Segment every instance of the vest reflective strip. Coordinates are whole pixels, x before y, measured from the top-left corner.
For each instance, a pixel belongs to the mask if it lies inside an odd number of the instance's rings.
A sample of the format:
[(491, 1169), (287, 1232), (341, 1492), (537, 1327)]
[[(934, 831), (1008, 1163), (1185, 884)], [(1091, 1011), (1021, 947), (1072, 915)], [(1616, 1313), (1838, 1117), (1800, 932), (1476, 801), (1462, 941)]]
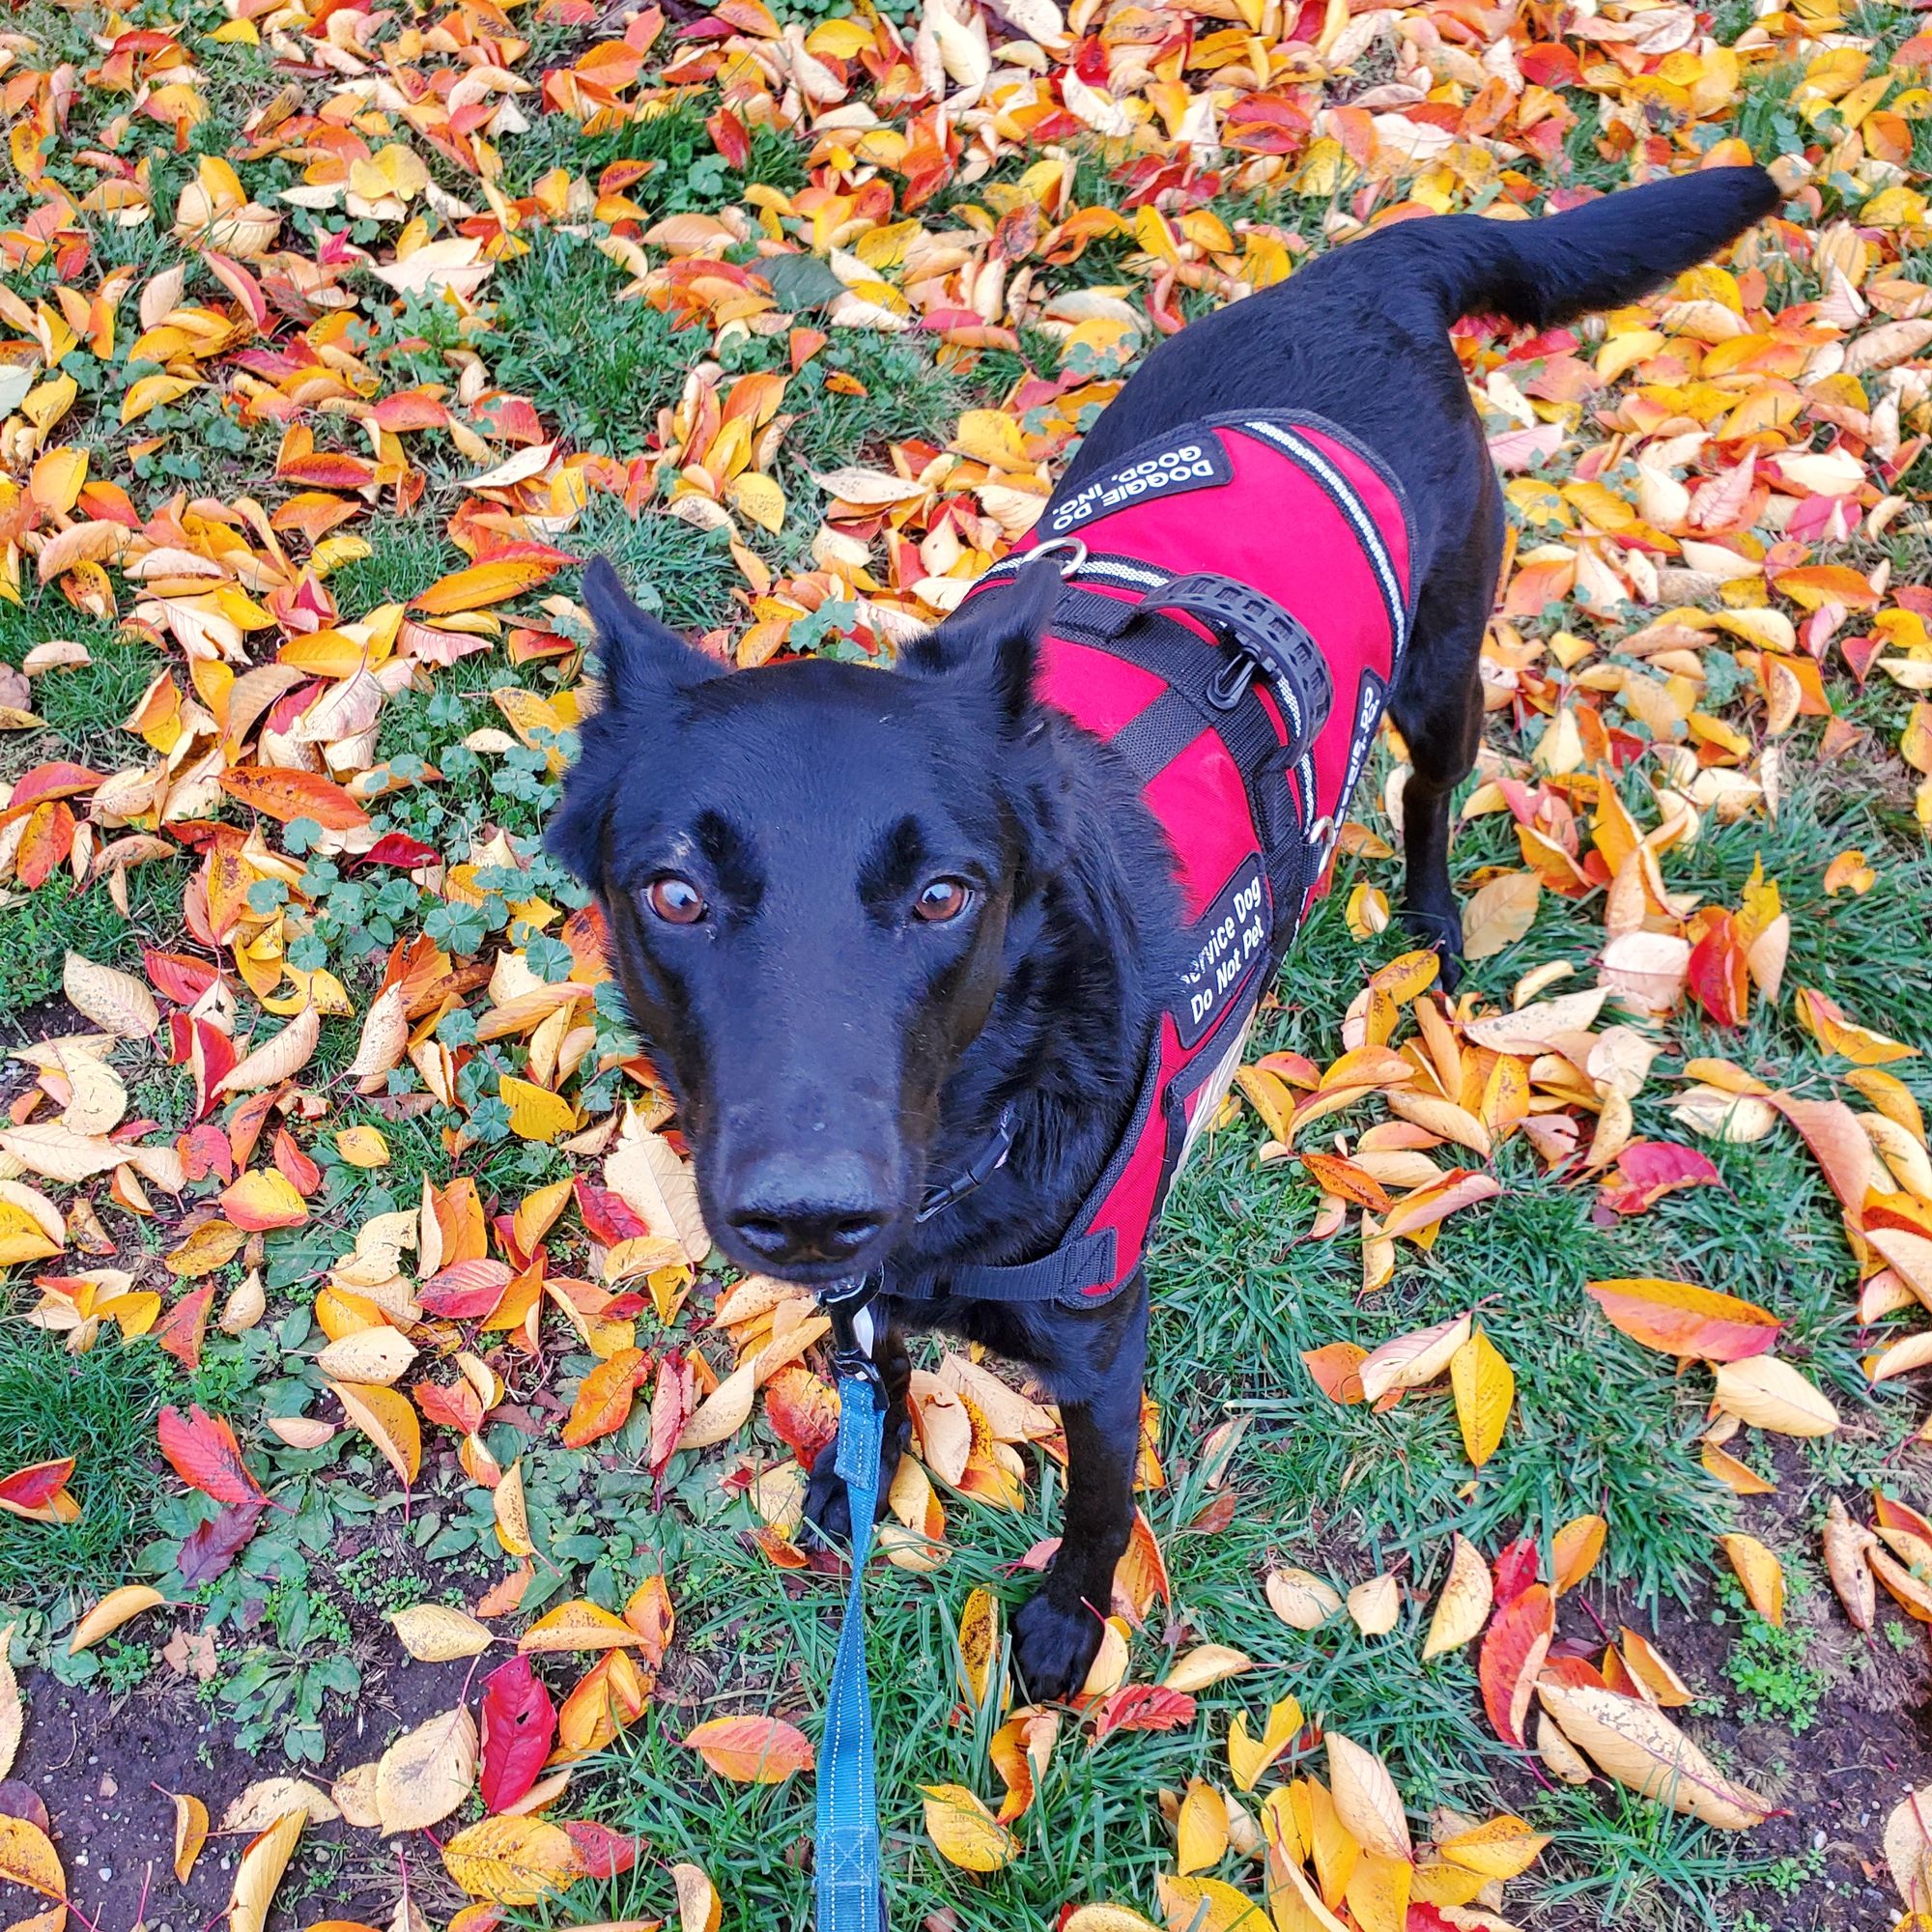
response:
[[(1073, 579), (1095, 577), (1132, 584), (1149, 590), (1157, 589), (1172, 581), (1168, 573), (1106, 557), (1091, 557), (1081, 561), (1069, 575)], [(1038, 554), (1034, 550), (1016, 553), (989, 567), (971, 586), (977, 588), (1018, 574)], [(1055, 543), (1065, 544), (1072, 539), (1053, 539)]]
[(1405, 604), (1400, 582), (1378, 526), (1347, 477), (1319, 450), (1290, 431), (1266, 420), (1256, 420), (1243, 425), (1252, 433), (1266, 439), (1293, 455), (1329, 493), (1354, 530), (1380, 584), (1390, 622), (1392, 664), (1399, 661), (1406, 643)]

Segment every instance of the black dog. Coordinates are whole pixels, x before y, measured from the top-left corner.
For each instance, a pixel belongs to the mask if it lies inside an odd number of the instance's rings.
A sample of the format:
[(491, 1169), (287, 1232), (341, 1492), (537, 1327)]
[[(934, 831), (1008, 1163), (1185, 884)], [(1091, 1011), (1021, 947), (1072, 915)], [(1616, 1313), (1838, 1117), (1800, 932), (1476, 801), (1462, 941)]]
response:
[[(807, 660), (732, 675), (632, 604), (601, 558), (583, 579), (609, 681), (605, 706), (586, 723), (551, 845), (603, 903), (631, 1011), (673, 1086), (713, 1236), (737, 1264), (823, 1287), (883, 1263), (924, 1268), (1022, 1262), (1055, 1246), (1122, 1136), (1154, 1025), (1182, 963), (1174, 862), (1132, 769), (1033, 692), (1036, 652), (1060, 586), (1045, 564), (983, 594), (905, 652), (899, 674)], [(1452, 970), (1462, 932), (1446, 865), (1451, 791), (1472, 767), (1482, 717), (1478, 661), (1505, 534), (1501, 494), (1446, 327), (1463, 313), (1496, 313), (1537, 327), (1631, 301), (1707, 256), (1776, 205), (1769, 176), (1738, 167), (1678, 177), (1530, 224), (1458, 216), (1405, 223), (1326, 255), (1273, 290), (1221, 309), (1157, 349), (1086, 440), (1054, 501), (1154, 437), (1236, 410), (1314, 411), (1378, 455), (1410, 508), (1410, 639), (1387, 704), (1413, 761), (1404, 803), (1407, 919)], [(1104, 1306), (1011, 1305), (946, 1294), (889, 1312), (977, 1340), (1036, 1371), (1060, 1401), (1070, 1461), (1063, 1544), (1042, 1586), (1015, 1617), (1015, 1657), (1033, 1697), (1067, 1696), (1088, 1671), (1130, 1527), (1148, 1305), (1139, 1274)], [(888, 1468), (906, 1440), (906, 1350), (895, 1326), (882, 1351), (889, 1390)], [(928, 1219), (914, 1218), (931, 1189), (978, 1164), (1005, 1122), (1006, 1163)], [(836, 1534), (850, 1526), (827, 1453), (811, 1483), (809, 1515)]]

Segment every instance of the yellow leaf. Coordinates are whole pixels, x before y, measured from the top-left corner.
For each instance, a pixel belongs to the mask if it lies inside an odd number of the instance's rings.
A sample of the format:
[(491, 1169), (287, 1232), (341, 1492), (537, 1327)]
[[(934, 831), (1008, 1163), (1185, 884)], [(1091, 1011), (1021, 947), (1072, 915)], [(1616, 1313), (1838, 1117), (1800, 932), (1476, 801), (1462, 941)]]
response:
[(69, 1655), (80, 1654), (138, 1615), (164, 1603), (162, 1592), (151, 1585), (130, 1583), (112, 1590), (80, 1619), (73, 1630), (69, 1646)]
[(1532, 925), (1541, 894), (1541, 884), (1534, 873), (1512, 871), (1490, 881), (1473, 894), (1463, 909), (1465, 959), (1489, 958), (1524, 936)]
[(1000, 410), (969, 410), (960, 416), (952, 446), (969, 457), (1001, 470), (1031, 468), (1022, 432), (1013, 418)]
[(222, 1078), (214, 1091), (219, 1094), (253, 1092), (290, 1080), (313, 1056), (318, 1045), (321, 1014), (312, 1005), (272, 1037), (255, 1048)]
[(1249, 1736), (1245, 1713), (1237, 1712), (1230, 1727), (1227, 1750), (1231, 1774), (1238, 1790), (1252, 1790), (1260, 1777), (1301, 1731), (1305, 1719), (1297, 1699), (1291, 1695), (1272, 1704), (1260, 1741)]
[(485, 561), (463, 568), (439, 580), (413, 601), (412, 609), (429, 616), (472, 611), (509, 599), (547, 582), (562, 565), (546, 557)]
[(1776, 1555), (1759, 1540), (1744, 1533), (1731, 1533), (1719, 1540), (1751, 1605), (1766, 1622), (1780, 1627), (1783, 1623), (1785, 1589), (1782, 1569)]
[(156, 408), (173, 402), (201, 384), (196, 379), (159, 373), (143, 377), (131, 384), (123, 398), (119, 421), (125, 426), (136, 420)]
[(1549, 1841), (1547, 1835), (1534, 1833), (1522, 1819), (1504, 1814), (1440, 1841), (1435, 1850), (1444, 1861), (1489, 1879), (1507, 1881), (1522, 1874)]
[(1641, 1701), (1606, 1689), (1558, 1685), (1546, 1680), (1537, 1686), (1538, 1696), (1568, 1741), (1584, 1752), (1609, 1776), (1676, 1809), (1722, 1829), (1743, 1830), (1764, 1822), (1776, 1809), (1768, 1801), (1724, 1777), (1695, 1746), (1662, 1712)]
[(712, 1883), (700, 1867), (689, 1862), (678, 1862), (671, 1867), (679, 1909), (679, 1932), (720, 1932), (722, 1906)]
[(1909, 1912), (1921, 1915), (1932, 1914), (1932, 1784), (1907, 1795), (1889, 1813), (1883, 1836), (1883, 1847), (1891, 1877)]
[(1775, 1356), (1763, 1354), (1738, 1362), (1715, 1365), (1717, 1406), (1752, 1426), (1800, 1436), (1825, 1435), (1836, 1430), (1839, 1419), (1833, 1405), (1801, 1372)]
[(207, 1807), (202, 1800), (190, 1794), (169, 1794), (175, 1808), (175, 1824), (173, 1866), (178, 1882), (185, 1885), (209, 1834), (210, 1819)]
[(578, 1123), (577, 1110), (569, 1101), (540, 1086), (505, 1073), (499, 1075), (498, 1094), (509, 1110), (511, 1128), (522, 1140), (548, 1143), (575, 1130)]
[(1005, 1867), (1017, 1850), (1014, 1839), (971, 1790), (953, 1783), (921, 1787), (924, 1795), (924, 1823), (928, 1834), (939, 1853), (950, 1862), (969, 1871), (990, 1873)]
[(1183, 1877), (1171, 1878), (1163, 1874), (1156, 1877), (1156, 1893), (1171, 1932), (1263, 1932), (1267, 1922), (1260, 1907), (1232, 1886), (1214, 1879)]
[(576, 1599), (552, 1608), (527, 1629), (518, 1640), (518, 1649), (525, 1653), (576, 1652), (606, 1650), (639, 1643), (639, 1635), (630, 1625), (587, 1600)]
[(1455, 1537), (1450, 1574), (1435, 1607), (1423, 1652), (1424, 1660), (1469, 1642), (1485, 1626), (1492, 1604), (1493, 1588), (1489, 1565), (1472, 1544), (1459, 1533)]
[(1351, 1618), (1365, 1636), (1385, 1635), (1395, 1628), (1401, 1610), (1401, 1588), (1393, 1573), (1384, 1573), (1352, 1588), (1348, 1595), (1346, 1605)]
[(1341, 1824), (1365, 1850), (1385, 1858), (1407, 1861), (1413, 1849), (1404, 1809), (1391, 1776), (1380, 1759), (1345, 1736), (1331, 1730), (1325, 1734), (1330, 1792)]
[(1155, 1932), (1155, 1928), (1137, 1913), (1124, 1906), (1102, 1903), (1083, 1906), (1075, 1910), (1061, 1928), (1061, 1932)]
[(1252, 1669), (1253, 1661), (1247, 1654), (1228, 1646), (1210, 1643), (1198, 1645), (1178, 1657), (1160, 1681), (1164, 1689), (1193, 1692)]
[(442, 1605), (423, 1604), (391, 1613), (388, 1618), (405, 1649), (417, 1661), (443, 1662), (477, 1656), (494, 1640), (488, 1629), (462, 1609)]
[(960, 1617), (957, 1638), (958, 1666), (962, 1689), (970, 1707), (976, 1711), (987, 1703), (999, 1649), (1000, 1622), (998, 1600), (984, 1587), (977, 1587), (970, 1592)]
[(781, 528), (786, 513), (786, 501), (781, 488), (773, 478), (756, 471), (746, 471), (735, 478), (727, 489), (727, 496), (747, 517), (770, 532), (776, 533)]
[(514, 1556), (528, 1557), (535, 1553), (529, 1530), (524, 1482), (520, 1458), (502, 1476), (492, 1497), (496, 1533), (505, 1552)]
[(367, 1435), (407, 1486), (413, 1485), (421, 1463), (421, 1433), (416, 1411), (407, 1397), (390, 1388), (369, 1383), (336, 1382), (328, 1384), (351, 1420)]
[(393, 1741), (378, 1762), (375, 1800), (384, 1835), (421, 1830), (440, 1822), (463, 1804), (476, 1781), (479, 1742), (475, 1721), (465, 1705), (432, 1718)]
[(1455, 1406), (1465, 1450), (1472, 1464), (1479, 1469), (1487, 1463), (1500, 1442), (1514, 1400), (1515, 1378), (1509, 1364), (1478, 1325), (1451, 1358), (1450, 1371)]
[(125, 971), (95, 963), (72, 952), (66, 953), (63, 970), (63, 990), (70, 1003), (96, 1025), (121, 1038), (148, 1038), (159, 1028), (159, 1011), (153, 995), (142, 981)]
[(229, 1908), (229, 1932), (264, 1932), (272, 1899), (307, 1821), (306, 1812), (295, 1809), (251, 1841), (243, 1851), (237, 1869)]
[(560, 1828), (534, 1817), (501, 1816), (487, 1818), (454, 1834), (442, 1845), (442, 1858), (450, 1879), (470, 1898), (504, 1905), (532, 1905), (570, 1881), (577, 1869), (573, 1841)]
[(341, 1159), (359, 1169), (374, 1169), (388, 1165), (391, 1159), (390, 1151), (384, 1135), (373, 1125), (362, 1124), (339, 1129), (334, 1136), (334, 1143)]
[(1264, 1586), (1270, 1605), (1285, 1624), (1305, 1632), (1317, 1629), (1344, 1606), (1341, 1595), (1326, 1581), (1303, 1570), (1293, 1568), (1269, 1573)]
[(1213, 1787), (1197, 1778), (1190, 1781), (1180, 1805), (1177, 1831), (1177, 1865), (1183, 1875), (1199, 1872), (1219, 1863), (1228, 1847), (1228, 1815), (1225, 1802)]
[(251, 1835), (269, 1829), (292, 1811), (299, 1811), (310, 1824), (331, 1823), (343, 1814), (331, 1799), (316, 1785), (304, 1779), (279, 1776), (258, 1780), (244, 1789), (228, 1806), (218, 1828), (221, 1833)]
[(1607, 1523), (1601, 1515), (1587, 1515), (1568, 1521), (1558, 1529), (1552, 1540), (1552, 1593), (1559, 1596), (1582, 1580), (1594, 1567), (1604, 1548), (1607, 1532)]

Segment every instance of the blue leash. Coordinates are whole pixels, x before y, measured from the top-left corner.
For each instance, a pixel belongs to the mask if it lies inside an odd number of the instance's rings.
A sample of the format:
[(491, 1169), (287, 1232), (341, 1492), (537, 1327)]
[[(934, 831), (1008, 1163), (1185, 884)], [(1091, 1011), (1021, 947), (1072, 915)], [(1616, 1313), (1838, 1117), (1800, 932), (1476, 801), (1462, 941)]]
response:
[(872, 1354), (875, 1330), (869, 1307), (877, 1283), (866, 1279), (820, 1298), (832, 1320), (839, 1402), (835, 1469), (846, 1486), (852, 1524), (849, 1590), (827, 1702), (825, 1724), (817, 1767), (815, 1878), (817, 1905), (816, 1932), (886, 1932), (872, 1728), (862, 1594), (864, 1569), (872, 1540), (880, 1475), (885, 1394)]

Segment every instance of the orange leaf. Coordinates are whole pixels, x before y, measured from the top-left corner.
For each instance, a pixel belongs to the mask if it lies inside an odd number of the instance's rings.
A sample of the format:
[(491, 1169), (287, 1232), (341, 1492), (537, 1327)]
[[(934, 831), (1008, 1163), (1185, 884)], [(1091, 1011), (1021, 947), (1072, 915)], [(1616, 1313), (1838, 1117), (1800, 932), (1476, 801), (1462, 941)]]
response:
[(566, 1447), (581, 1448), (620, 1429), (629, 1417), (635, 1390), (648, 1363), (642, 1350), (624, 1348), (584, 1375), (560, 1437)]
[(1585, 1289), (1615, 1327), (1640, 1344), (1663, 1353), (1719, 1362), (1735, 1362), (1762, 1354), (1776, 1344), (1782, 1325), (1778, 1319), (1755, 1304), (1687, 1283), (1652, 1278), (1623, 1278), (1585, 1283)]
[(547, 582), (568, 559), (556, 553), (534, 557), (497, 558), (468, 566), (439, 580), (414, 600), (412, 608), (427, 615), (440, 615), (479, 609), (517, 596)]
[(1483, 1641), (1479, 1662), (1479, 1675), (1486, 1711), (1498, 1735), (1508, 1744), (1523, 1747), (1522, 1723), (1533, 1694), (1536, 1679), (1554, 1634), (1554, 1597), (1546, 1585), (1534, 1582), (1497, 1611)]
[(305, 816), (329, 831), (357, 830), (368, 823), (367, 813), (342, 786), (319, 775), (295, 769), (238, 766), (219, 774), (217, 781), (221, 789), (250, 809), (284, 824)]
[(814, 1766), (811, 1743), (791, 1724), (770, 1716), (749, 1715), (712, 1719), (694, 1728), (681, 1742), (697, 1750), (714, 1773), (735, 1782), (776, 1783)]

